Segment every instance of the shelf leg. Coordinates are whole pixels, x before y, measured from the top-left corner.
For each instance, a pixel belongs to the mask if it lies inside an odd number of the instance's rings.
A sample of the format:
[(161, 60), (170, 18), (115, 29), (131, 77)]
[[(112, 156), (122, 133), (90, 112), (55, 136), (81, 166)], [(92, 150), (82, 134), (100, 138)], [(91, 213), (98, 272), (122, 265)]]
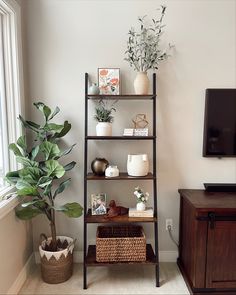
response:
[(87, 268), (85, 264), (84, 263), (83, 272), (83, 288), (84, 290), (87, 289)]
[(160, 287), (159, 276), (159, 265), (157, 265), (155, 266), (156, 278), (156, 287)]

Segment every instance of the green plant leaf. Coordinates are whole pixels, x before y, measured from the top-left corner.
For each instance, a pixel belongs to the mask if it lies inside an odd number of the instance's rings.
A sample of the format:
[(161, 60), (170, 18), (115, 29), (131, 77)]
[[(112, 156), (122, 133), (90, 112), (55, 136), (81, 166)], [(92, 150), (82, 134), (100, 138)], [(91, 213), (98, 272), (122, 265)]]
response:
[(32, 219), (34, 217), (42, 213), (42, 211), (36, 208), (30, 207), (25, 207), (27, 208), (20, 209), (16, 209), (16, 215), (19, 219), (26, 220)]
[(76, 144), (73, 144), (73, 145), (64, 151), (60, 153), (60, 157), (64, 156), (70, 153)]
[(61, 208), (55, 209), (55, 210), (63, 212), (66, 216), (74, 218), (76, 218), (80, 217), (83, 213), (83, 209), (81, 205), (78, 203), (74, 202), (72, 203), (67, 203), (60, 207)]
[(48, 121), (48, 119), (51, 113), (51, 109), (43, 103), (41, 102), (36, 102), (38, 103), (34, 103), (34, 106), (42, 112), (44, 116), (46, 121)]
[(39, 145), (38, 145), (34, 147), (33, 148), (31, 151), (31, 159), (33, 162), (38, 154), (39, 150)]
[(20, 178), (27, 182), (31, 184), (37, 184), (37, 183), (41, 176), (41, 172), (39, 168), (35, 167), (27, 167), (25, 168), (20, 170), (19, 173)]
[(37, 186), (41, 187), (42, 188), (43, 188), (52, 183), (52, 178), (47, 176), (42, 176), (39, 180), (37, 184)]
[(46, 124), (44, 128), (45, 130), (57, 133), (61, 132), (64, 127), (64, 125), (61, 125), (53, 123), (48, 123), (50, 124)]
[(31, 196), (35, 196), (39, 195), (38, 190), (37, 192), (37, 188), (36, 186), (32, 186), (31, 184), (26, 181), (22, 179), (20, 179), (16, 184), (17, 191), (17, 195), (20, 196), (26, 196), (30, 195)]
[(69, 132), (71, 128), (71, 124), (69, 123), (67, 122), (69, 121), (65, 121), (64, 123), (64, 127), (63, 128), (59, 133), (55, 133), (54, 138), (60, 138), (64, 136)]
[(17, 162), (23, 164), (25, 168), (26, 167), (38, 167), (39, 163), (35, 161), (31, 161), (31, 160), (25, 157), (21, 156), (17, 156), (16, 159)]
[(46, 160), (54, 159), (54, 158), (60, 154), (60, 148), (59, 150), (58, 145), (47, 141), (45, 142), (43, 142), (40, 146), (40, 150), (44, 155)]
[(54, 199), (58, 194), (59, 194), (63, 192), (69, 185), (71, 181), (71, 178), (70, 178), (66, 180), (61, 183), (60, 184), (56, 190), (53, 196)]
[(17, 145), (24, 151), (25, 154), (27, 151), (26, 137), (27, 136), (23, 135), (19, 137), (17, 141)]
[(22, 157), (23, 156), (21, 152), (17, 146), (16, 144), (12, 143), (9, 145), (9, 148), (12, 152), (13, 150), (13, 153), (17, 156), (21, 156)]
[(37, 124), (33, 122), (29, 121), (25, 121), (21, 115), (19, 115), (19, 119), (24, 127), (27, 128), (31, 129), (32, 130), (37, 133), (39, 132), (40, 125)]
[(31, 202), (26, 202), (21, 204), (21, 207), (24, 208), (34, 205), (34, 206), (36, 205), (40, 207), (43, 207), (45, 203), (43, 200), (36, 199), (38, 200), (29, 201)]
[(50, 182), (45, 188), (43, 192), (44, 195), (49, 195), (51, 193), (52, 185)]
[(60, 165), (58, 161), (54, 160), (49, 160), (45, 162), (45, 166), (46, 170), (48, 176), (60, 178), (65, 174), (65, 170), (62, 165)]
[(73, 169), (76, 164), (76, 163), (77, 162), (73, 161), (69, 163), (64, 166), (64, 170), (67, 171), (69, 171)]
[(60, 112), (60, 108), (57, 106), (53, 112), (49, 117), (48, 120), (51, 120), (54, 116), (58, 115), (56, 114)]
[(5, 177), (6, 181), (11, 184), (14, 184), (15, 185), (19, 179), (19, 171), (11, 171), (13, 172), (8, 172)]

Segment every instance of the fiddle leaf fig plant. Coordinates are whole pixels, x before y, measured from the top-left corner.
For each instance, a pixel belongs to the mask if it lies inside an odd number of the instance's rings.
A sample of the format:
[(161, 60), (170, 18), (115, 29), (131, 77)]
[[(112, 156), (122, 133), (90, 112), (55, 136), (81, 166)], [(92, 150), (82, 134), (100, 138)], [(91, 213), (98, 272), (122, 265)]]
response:
[(25, 135), (21, 136), (16, 143), (9, 144), (9, 149), (15, 154), (17, 162), (21, 164), (22, 168), (16, 171), (12, 171), (6, 174), (6, 179), (10, 184), (15, 186), (17, 195), (22, 199), (20, 207), (16, 209), (16, 214), (18, 218), (25, 220), (30, 219), (40, 214), (45, 214), (50, 223), (52, 241), (50, 247), (52, 251), (57, 251), (55, 216), (55, 211), (63, 212), (66, 216), (76, 218), (81, 216), (83, 212), (83, 207), (77, 202), (67, 203), (62, 206), (57, 206), (54, 199), (65, 190), (71, 182), (71, 178), (61, 179), (66, 176), (67, 172), (74, 168), (76, 161), (69, 162), (65, 165), (60, 162), (61, 158), (69, 154), (75, 146), (75, 144), (65, 150), (61, 150), (59, 143), (60, 139), (66, 135), (71, 130), (71, 124), (66, 121), (62, 124), (53, 123), (52, 120), (60, 111), (58, 107), (52, 112), (50, 108), (40, 101), (33, 105), (42, 113), (44, 120), (43, 124), (39, 124), (31, 121), (25, 120), (22, 116), (18, 116), (23, 126), (33, 132), (33, 146), (27, 143)]

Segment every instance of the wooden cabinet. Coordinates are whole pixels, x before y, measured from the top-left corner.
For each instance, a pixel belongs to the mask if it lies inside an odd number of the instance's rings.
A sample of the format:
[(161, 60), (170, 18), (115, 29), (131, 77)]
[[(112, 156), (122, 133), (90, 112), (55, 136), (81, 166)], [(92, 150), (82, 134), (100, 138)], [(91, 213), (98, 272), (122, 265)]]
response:
[(180, 196), (180, 240), (178, 264), (189, 288), (193, 294), (204, 294), (208, 293), (220, 295), (221, 294), (236, 294), (236, 193), (212, 193), (201, 190), (179, 190)]

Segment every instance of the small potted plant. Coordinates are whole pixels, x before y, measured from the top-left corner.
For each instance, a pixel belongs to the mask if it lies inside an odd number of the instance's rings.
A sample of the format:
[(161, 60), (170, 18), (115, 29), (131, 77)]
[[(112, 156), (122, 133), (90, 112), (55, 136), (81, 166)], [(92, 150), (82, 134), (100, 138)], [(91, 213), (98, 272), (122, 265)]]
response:
[(144, 211), (146, 208), (146, 203), (148, 200), (149, 194), (148, 192), (144, 193), (140, 187), (136, 187), (134, 192), (134, 196), (135, 195), (137, 199), (137, 203), (136, 207), (137, 211)]
[[(127, 47), (125, 60), (129, 62), (130, 66), (138, 72), (135, 80), (134, 85), (135, 93), (142, 95), (148, 94), (149, 84), (149, 80), (147, 76), (147, 71), (151, 69), (157, 70), (161, 61), (165, 60), (169, 57), (168, 50), (164, 50), (160, 49), (160, 43), (161, 37), (163, 33), (163, 19), (165, 15), (166, 6), (161, 6), (161, 13), (159, 18), (157, 19), (148, 20), (146, 16), (138, 18), (140, 29), (138, 32), (133, 27), (129, 30), (128, 35)], [(169, 49), (173, 46), (169, 45)]]
[(115, 113), (116, 109), (114, 107), (116, 101), (109, 106), (109, 104), (108, 102), (100, 99), (96, 107), (95, 108), (95, 115), (94, 117), (97, 122), (98, 122), (96, 126), (96, 135), (99, 136), (112, 136), (112, 123), (114, 119), (114, 118), (112, 115), (113, 110)]
[(66, 121), (62, 125), (56, 124), (51, 121), (60, 110), (57, 106), (53, 113), (50, 108), (43, 103), (39, 102), (33, 104), (44, 115), (44, 121), (41, 125), (32, 121), (28, 121), (19, 116), (19, 118), (24, 128), (28, 129), (33, 132), (33, 138), (27, 143), (25, 135), (21, 136), (16, 143), (9, 144), (9, 149), (14, 152), (17, 162), (21, 164), (21, 169), (7, 173), (6, 180), (16, 188), (16, 192), (21, 201), (20, 205), (16, 210), (17, 217), (24, 220), (30, 219), (40, 214), (44, 214), (50, 223), (51, 237), (47, 238), (45, 234), (42, 234), (43, 240), (39, 247), (41, 259), (41, 270), (43, 280), (48, 283), (60, 283), (67, 280), (72, 275), (73, 265), (73, 251), (75, 240), (69, 237), (61, 236), (57, 236), (56, 227), (56, 220), (55, 216), (56, 212), (63, 212), (66, 216), (76, 218), (81, 216), (83, 209), (79, 203), (74, 202), (64, 204), (59, 206), (56, 201), (56, 197), (63, 192), (70, 184), (71, 178), (60, 180), (63, 177), (75, 166), (76, 162), (73, 161), (65, 165), (60, 163), (60, 159), (63, 158), (70, 153), (75, 145), (73, 145), (64, 151), (58, 145), (61, 138), (67, 134), (71, 128), (71, 124)]

